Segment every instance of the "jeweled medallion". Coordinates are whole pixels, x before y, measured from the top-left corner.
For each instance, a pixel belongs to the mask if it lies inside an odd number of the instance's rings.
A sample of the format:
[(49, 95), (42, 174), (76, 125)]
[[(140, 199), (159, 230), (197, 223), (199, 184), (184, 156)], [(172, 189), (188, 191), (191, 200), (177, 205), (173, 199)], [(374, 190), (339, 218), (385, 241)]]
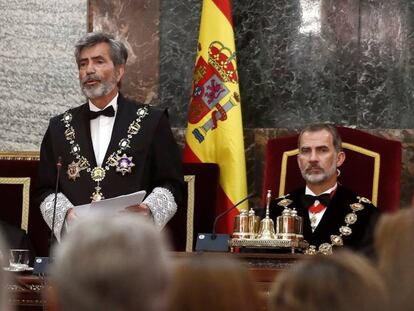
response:
[(128, 148), (130, 148), (130, 140), (128, 139), (121, 139), (121, 142), (120, 140), (119, 145), (120, 149), (124, 150)]
[(371, 201), (368, 199), (364, 197), (360, 197), (358, 196), (357, 198), (359, 201), (367, 204), (371, 204)]
[(96, 186), (95, 188), (95, 192), (93, 192), (92, 196), (90, 198), (94, 201), (96, 202), (101, 200), (105, 198), (104, 197), (101, 191), (100, 192), (101, 188), (102, 187)]
[(91, 175), (92, 179), (96, 182), (102, 181), (105, 177), (106, 172), (105, 171), (102, 167), (98, 166), (92, 170)]
[(64, 113), (62, 120), (66, 123), (67, 123), (71, 122), (72, 118), (72, 114), (71, 113), (67, 111), (67, 112)]
[(71, 141), (75, 139), (75, 132), (73, 127), (72, 126), (68, 128), (67, 128), (64, 133), (66, 140), (67, 140)]
[(137, 114), (139, 117), (143, 117), (148, 114), (147, 109), (145, 108), (141, 108), (137, 110)]
[(73, 144), (71, 148), (71, 152), (72, 154), (76, 154), (80, 152), (80, 146), (77, 144)]
[(360, 203), (354, 203), (350, 205), (351, 208), (354, 212), (359, 211), (364, 209), (364, 206)]
[(80, 173), (81, 169), (80, 170), (79, 162), (71, 161), (73, 162), (68, 165), (67, 174), (69, 179), (75, 181), (76, 179), (76, 178), (80, 177)]
[(88, 160), (86, 158), (82, 157), (81, 156), (78, 162), (78, 164), (80, 168), (80, 170), (84, 170), (88, 168), (90, 166)]
[(316, 255), (317, 253), (317, 251), (316, 246), (312, 245), (311, 245), (305, 250), (305, 254), (310, 255)]
[(343, 246), (343, 241), (341, 236), (335, 235), (331, 235), (330, 238), (333, 245), (338, 246)]
[(125, 173), (131, 173), (131, 169), (136, 165), (132, 162), (132, 157), (128, 157), (125, 153), (121, 156), (116, 156), (117, 165), (116, 166), (116, 172), (121, 172), (124, 177)]
[(328, 243), (324, 243), (319, 246), (319, 252), (324, 255), (331, 255), (332, 253), (332, 245)]
[(311, 214), (310, 220), (312, 232), (316, 229), (316, 225), (317, 219), (316, 214), (312, 213)]
[(345, 220), (346, 224), (350, 225), (354, 224), (357, 220), (357, 215), (354, 213), (350, 213), (346, 215)]
[(346, 226), (341, 226), (339, 230), (341, 234), (345, 236), (350, 236), (348, 235), (352, 234), (352, 229), (350, 227)]
[(128, 133), (134, 135), (138, 133), (141, 127), (138, 121), (135, 121), (131, 123), (128, 129)]

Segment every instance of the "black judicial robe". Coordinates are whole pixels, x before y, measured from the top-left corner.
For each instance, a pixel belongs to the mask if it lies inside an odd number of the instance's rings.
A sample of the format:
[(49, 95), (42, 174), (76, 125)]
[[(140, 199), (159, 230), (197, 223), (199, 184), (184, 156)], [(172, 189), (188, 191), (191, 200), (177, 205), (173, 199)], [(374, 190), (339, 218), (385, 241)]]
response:
[[(348, 189), (338, 184), (338, 186), (322, 218), (314, 232), (312, 232), (308, 210), (304, 205), (302, 198), (305, 192), (305, 187), (291, 193), (286, 198), (293, 201), (290, 207), (295, 207), (299, 215), (303, 220), (303, 231), (304, 239), (308, 241), (310, 245), (314, 245), (318, 249), (320, 244), (325, 243), (331, 243), (331, 235), (340, 235), (339, 227), (346, 225), (345, 220), (345, 216), (353, 211), (349, 205), (358, 202), (357, 195)], [(377, 209), (373, 204), (360, 202), (364, 205), (364, 209), (356, 212), (357, 218), (357, 222), (349, 226), (352, 230), (352, 234), (348, 236), (342, 236), (343, 240), (344, 246), (369, 254), (373, 253), (373, 233), (375, 224), (379, 214)], [(277, 215), (278, 217), (284, 208), (276, 204), (282, 199), (280, 198), (272, 201), (270, 208), (270, 216), (275, 222)]]
[[(109, 156), (119, 149), (118, 145), (121, 139), (127, 138), (128, 127), (137, 117), (137, 109), (146, 106), (149, 114), (142, 119), (140, 131), (131, 138), (130, 145), (123, 153), (132, 158), (134, 165), (131, 173), (126, 172), (124, 176), (113, 167), (108, 170), (104, 179), (100, 183), (101, 191), (105, 199), (146, 189), (147, 195), (156, 187), (164, 187), (171, 191), (178, 206), (182, 203), (183, 189), (183, 179), (181, 154), (175, 141), (170, 127), (166, 110), (143, 105), (126, 98), (119, 94), (118, 99), (118, 108), (110, 142), (102, 166), (104, 166)], [(96, 183), (92, 180), (90, 172), (82, 170), (79, 177), (74, 180), (69, 179), (67, 172), (69, 164), (77, 160), (71, 152), (71, 146), (65, 135), (65, 124), (62, 120), (63, 114), (51, 119), (46, 133), (41, 144), (39, 172), (36, 195), (36, 200), (39, 205), (49, 194), (54, 193), (57, 171), (56, 164), (60, 155), (62, 162), (59, 181), (59, 189), (69, 200), (75, 206), (91, 202), (91, 196), (95, 189)], [(72, 115), (71, 124), (75, 131), (75, 141), (80, 147), (79, 154), (88, 160), (91, 168), (97, 167), (90, 131), (89, 107), (87, 103), (69, 110)]]

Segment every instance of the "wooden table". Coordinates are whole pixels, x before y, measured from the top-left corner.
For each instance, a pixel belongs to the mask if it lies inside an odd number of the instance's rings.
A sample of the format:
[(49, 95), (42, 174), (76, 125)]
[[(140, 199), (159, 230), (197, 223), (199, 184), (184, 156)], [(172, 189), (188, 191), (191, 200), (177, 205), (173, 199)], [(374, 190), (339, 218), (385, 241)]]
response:
[(9, 283), (7, 286), (9, 297), (9, 303), (17, 308), (15, 309), (21, 311), (26, 310), (43, 310), (43, 306), (46, 302), (43, 294), (47, 285), (46, 284), (46, 279), (43, 278), (36, 275), (25, 275), (10, 273)]

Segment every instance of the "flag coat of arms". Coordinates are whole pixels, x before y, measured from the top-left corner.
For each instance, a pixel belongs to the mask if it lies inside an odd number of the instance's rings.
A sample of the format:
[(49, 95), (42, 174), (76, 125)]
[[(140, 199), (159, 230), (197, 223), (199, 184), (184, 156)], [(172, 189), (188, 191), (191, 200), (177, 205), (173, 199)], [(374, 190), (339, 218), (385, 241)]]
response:
[[(220, 169), (220, 185), (216, 215), (237, 203), (247, 196), (246, 174), (242, 119), (234, 36), (230, 0), (203, 0), (197, 55), (192, 86), (192, 94), (189, 108), (184, 157), (184, 162), (217, 163)], [(237, 211), (235, 210), (219, 223), (219, 231), (232, 233), (233, 219)], [(247, 209), (247, 203), (239, 205), (239, 209)]]

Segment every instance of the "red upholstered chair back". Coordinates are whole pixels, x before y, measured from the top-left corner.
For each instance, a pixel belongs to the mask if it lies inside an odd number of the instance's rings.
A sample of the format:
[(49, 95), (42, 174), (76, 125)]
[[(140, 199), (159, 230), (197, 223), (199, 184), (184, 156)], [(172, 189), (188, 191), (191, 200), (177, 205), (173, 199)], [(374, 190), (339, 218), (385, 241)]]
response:
[[(400, 185), (402, 146), (400, 142), (381, 138), (360, 130), (343, 127), (337, 127), (343, 141), (342, 147), (346, 154), (346, 160), (340, 169), (341, 173), (337, 181), (362, 196), (369, 198), (381, 211), (390, 212), (397, 210), (400, 206)], [(298, 153), (297, 144), (298, 135), (270, 139), (267, 144), (264, 176), (263, 199), (269, 188), (274, 196), (280, 196), (288, 193), (305, 184), (298, 167), (296, 158)]]

